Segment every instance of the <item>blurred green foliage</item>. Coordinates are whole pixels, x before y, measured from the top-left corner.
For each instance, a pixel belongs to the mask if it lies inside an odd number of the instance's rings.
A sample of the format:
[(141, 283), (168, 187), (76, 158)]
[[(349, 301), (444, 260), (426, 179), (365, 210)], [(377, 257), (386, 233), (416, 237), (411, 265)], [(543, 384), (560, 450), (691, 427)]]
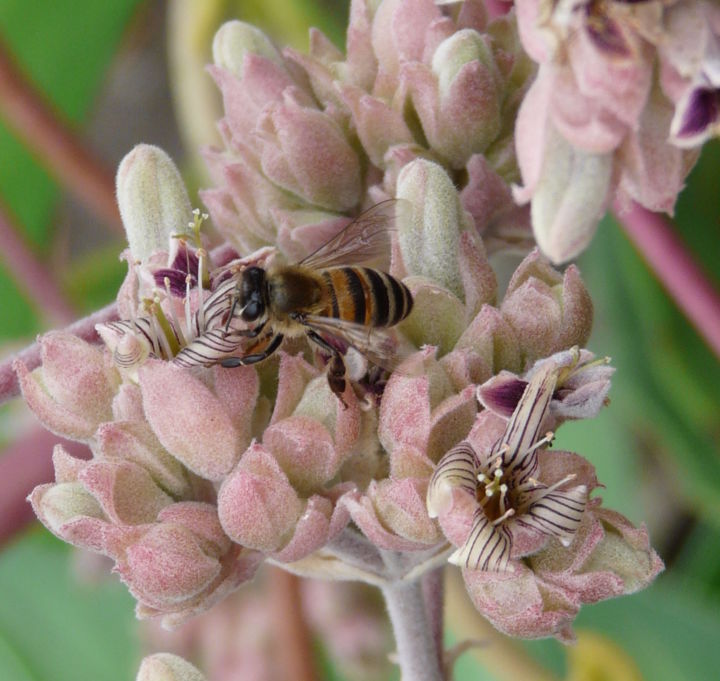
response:
[(0, 677), (5, 681), (76, 681), (81, 678), (96, 681), (121, 681), (133, 678), (139, 661), (139, 651), (133, 611), (133, 599), (116, 579), (106, 579), (95, 585), (81, 584), (72, 568), (72, 549), (37, 527), (3, 550), (0, 559)]
[[(634, 659), (648, 681), (677, 681), (715, 678), (720, 667), (720, 601), (720, 554), (712, 549), (720, 544), (720, 364), (663, 291), (614, 221), (607, 218), (579, 264), (596, 305), (596, 328), (590, 346), (598, 354), (611, 356), (617, 369), (609, 406), (596, 421), (568, 424), (559, 431), (556, 446), (581, 452), (597, 466), (605, 503), (640, 523), (649, 513), (642, 491), (646, 489), (671, 520), (667, 536), (654, 537), (675, 559), (658, 583), (641, 594), (584, 608), (577, 626), (601, 631), (622, 646)], [(130, 596), (116, 582), (80, 587), (71, 572), (71, 550), (39, 530), (20, 538), (0, 555), (0, 679), (42, 681), (84, 678), (102, 681), (120, 681), (134, 677), (138, 654)], [(0, 32), (24, 69), (66, 118), (79, 126), (89, 109), (139, 0), (62, 0), (28, 3), (23, 0), (4, 0), (0, 4)], [(22, 146), (0, 124), (0, 195), (16, 216), (26, 239), (42, 257), (48, 256), (53, 243), (52, 216), (59, 194), (57, 187)], [(720, 144), (708, 144), (678, 203), (676, 228), (717, 283), (720, 262), (717, 176), (720, 165)], [(305, 47), (308, 25), (320, 25), (336, 44), (341, 45), (348, 4), (316, 0), (241, 1), (227, 0), (226, 9), (265, 28), (281, 42)], [(104, 305), (125, 271), (113, 248), (73, 261), (63, 280), (67, 295), (82, 309)], [(39, 318), (13, 282), (0, 270), (0, 338), (7, 340), (26, 337), (39, 330)], [(527, 649), (558, 675), (564, 674), (564, 648), (552, 640), (527, 643)], [(457, 664), (457, 681), (491, 679), (468, 654)], [(327, 679), (343, 680), (323, 656)], [(666, 482), (667, 492), (656, 486), (658, 471)]]

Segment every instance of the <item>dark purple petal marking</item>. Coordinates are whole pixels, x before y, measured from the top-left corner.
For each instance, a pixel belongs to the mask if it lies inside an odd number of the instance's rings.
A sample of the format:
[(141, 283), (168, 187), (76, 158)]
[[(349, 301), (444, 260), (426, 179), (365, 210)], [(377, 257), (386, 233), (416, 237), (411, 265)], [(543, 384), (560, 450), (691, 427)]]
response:
[(632, 51), (624, 35), (617, 22), (593, 9), (591, 3), (586, 10), (587, 16), (585, 25), (590, 38), (599, 50), (615, 57), (628, 57), (632, 55)]
[(527, 386), (509, 422), (504, 435), (493, 448), (491, 459), (502, 456), (502, 467), (508, 475), (518, 478), (517, 482), (521, 483), (533, 475), (537, 468), (537, 452), (531, 448), (538, 441), (538, 436), (550, 404), (557, 379), (557, 370), (553, 363), (549, 362), (538, 371)]
[(218, 328), (200, 335), (184, 347), (173, 360), (175, 364), (186, 367), (197, 366), (211, 366), (218, 363), (229, 355), (237, 351), (247, 338), (230, 333), (226, 334), (222, 328)]
[(518, 378), (509, 378), (507, 379), (498, 379), (486, 387), (481, 386), (478, 390), (478, 397), (485, 407), (502, 416), (509, 418), (516, 408), (528, 384), (528, 382)]
[[(165, 280), (167, 279), (169, 283), (169, 287), (172, 294), (177, 297), (184, 297), (187, 290), (187, 284), (186, 282), (187, 274), (179, 270), (173, 269), (161, 269), (156, 271), (153, 275), (155, 283), (161, 289), (165, 290)], [(195, 287), (197, 283), (196, 277), (190, 274), (190, 281), (191, 287)]]
[(173, 261), (169, 269), (177, 270), (185, 275), (190, 274), (196, 277), (199, 270), (199, 259), (195, 252), (190, 250), (183, 244), (181, 244)]
[(702, 133), (709, 127), (718, 120), (718, 113), (720, 101), (720, 90), (697, 87), (690, 95), (685, 102), (681, 117), (682, 122), (676, 136), (680, 138), (685, 137), (692, 137)]

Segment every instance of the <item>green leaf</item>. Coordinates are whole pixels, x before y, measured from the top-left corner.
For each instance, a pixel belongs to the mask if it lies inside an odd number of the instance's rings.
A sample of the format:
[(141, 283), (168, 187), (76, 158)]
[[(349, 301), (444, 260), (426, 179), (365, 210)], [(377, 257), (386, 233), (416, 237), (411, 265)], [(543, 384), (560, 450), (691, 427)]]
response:
[(120, 260), (119, 255), (127, 245), (119, 243), (115, 243), (101, 249), (92, 251), (88, 254), (73, 261), (63, 279), (63, 288), (70, 301), (78, 308), (89, 312), (105, 305), (116, 297), (119, 288), (128, 270), (127, 262)]
[(133, 634), (134, 625), (133, 602), (126, 589), (113, 577), (93, 586), (80, 584), (72, 571), (72, 550), (42, 530), (37, 529), (25, 535), (0, 554), (0, 623), (0, 678), (15, 681), (76, 681), (81, 678), (96, 681), (126, 681), (134, 676), (139, 656), (138, 643)]
[[(91, 104), (124, 31), (139, 0), (60, 0), (34, 3), (23, 0), (4, 0), (0, 5), (0, 33), (22, 70), (65, 119), (77, 124), (83, 119)], [(52, 215), (59, 192), (53, 181), (31, 155), (4, 125), (0, 125), (0, 195), (16, 218), (20, 229), (41, 256), (46, 255), (52, 244)], [(0, 339), (28, 336), (40, 330), (37, 316), (6, 270), (0, 267), (0, 293), (4, 302)]]
[(654, 681), (670, 681), (710, 679), (717, 678), (720, 667), (720, 617), (717, 605), (704, 602), (693, 593), (679, 588), (677, 582), (670, 576), (666, 576), (644, 592), (583, 608), (577, 622), (577, 628), (590, 628), (606, 634), (631, 655), (646, 679)]
[(657, 281), (613, 220), (608, 219), (603, 222), (591, 249), (582, 260), (582, 268), (596, 307), (595, 331), (590, 346), (599, 353), (611, 355), (618, 370), (614, 377), (609, 410), (633, 439), (625, 453), (636, 459), (641, 450), (650, 456), (650, 460), (663, 462), (671, 479), (677, 480), (677, 490), (692, 507), (717, 523), (720, 518), (720, 452), (718, 446), (717, 405), (720, 401), (720, 366), (682, 314), (668, 298)]

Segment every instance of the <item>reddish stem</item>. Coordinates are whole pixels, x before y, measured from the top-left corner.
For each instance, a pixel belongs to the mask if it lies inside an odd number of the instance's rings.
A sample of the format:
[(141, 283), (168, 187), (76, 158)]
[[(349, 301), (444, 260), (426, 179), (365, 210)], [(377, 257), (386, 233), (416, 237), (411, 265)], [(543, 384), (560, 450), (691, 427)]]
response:
[(278, 649), (283, 651), (278, 660), (280, 667), (280, 678), (296, 681), (316, 681), (320, 678), (314, 662), (311, 635), (302, 609), (300, 595), (300, 578), (277, 567), (273, 567), (270, 588), (272, 599), (274, 630), (277, 637)]
[(41, 262), (24, 241), (15, 227), (6, 206), (0, 200), (0, 256), (19, 287), (23, 288), (40, 309), (49, 315), (51, 324), (68, 324), (77, 316), (72, 307), (60, 292), (59, 284), (49, 272), (47, 266)]
[(104, 222), (122, 233), (122, 228), (115, 197), (114, 175), (88, 150), (67, 123), (63, 122), (59, 113), (29, 81), (17, 66), (4, 44), (0, 41), (0, 115), (61, 185), (65, 187), (87, 206)]
[[(21, 360), (32, 370), (41, 364), (40, 345), (36, 342), (18, 353), (4, 360), (0, 365), (0, 404), (20, 394), (19, 387), (16, 374), (12, 367), (13, 362), (17, 359)], [(111, 321), (117, 319), (117, 310), (114, 302), (89, 316), (84, 318), (65, 328), (65, 331), (92, 343), (99, 343), (100, 339), (95, 329), (95, 324)]]
[(89, 449), (82, 444), (65, 440), (38, 427), (6, 448), (0, 456), (0, 547), (29, 523), (35, 520), (35, 516), (26, 498), (35, 486), (52, 481), (54, 476), (51, 455), (54, 445), (61, 443), (74, 456), (86, 459), (90, 457)]
[(492, 19), (503, 16), (509, 12), (513, 5), (512, 0), (485, 0), (486, 9), (487, 9), (489, 17)]
[(720, 296), (667, 220), (635, 203), (628, 208), (615, 204), (614, 211), (616, 218), (665, 289), (718, 357), (720, 357)]

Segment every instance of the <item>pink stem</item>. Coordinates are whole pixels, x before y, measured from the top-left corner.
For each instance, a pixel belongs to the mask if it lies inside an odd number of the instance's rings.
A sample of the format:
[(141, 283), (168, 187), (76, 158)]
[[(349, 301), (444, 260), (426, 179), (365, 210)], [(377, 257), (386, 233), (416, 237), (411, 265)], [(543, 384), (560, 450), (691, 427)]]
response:
[(69, 190), (101, 220), (117, 231), (122, 233), (122, 227), (115, 197), (115, 187), (113, 175), (88, 149), (41, 92), (36, 89), (17, 65), (13, 57), (0, 41), (0, 115), (62, 186)]
[(278, 649), (283, 651), (278, 660), (283, 678), (299, 681), (314, 681), (319, 678), (312, 651), (312, 636), (302, 609), (299, 577), (273, 566), (270, 578), (270, 606), (272, 610), (275, 636)]
[(492, 19), (503, 16), (509, 12), (513, 5), (512, 0), (485, 0), (486, 9), (487, 9), (489, 17)]
[(17, 232), (6, 206), (0, 202), (0, 256), (19, 287), (24, 288), (36, 305), (49, 315), (51, 324), (68, 324), (77, 316), (72, 307), (60, 292), (59, 284), (49, 272), (48, 267), (39, 260)]
[(26, 498), (36, 485), (53, 481), (53, 468), (50, 456), (54, 445), (60, 443), (74, 456), (86, 459), (90, 457), (89, 449), (83, 444), (68, 441), (36, 426), (32, 431), (6, 448), (0, 456), (0, 546), (36, 518)]
[(629, 209), (619, 205), (614, 205), (614, 213), (629, 237), (668, 293), (718, 357), (720, 357), (720, 296), (666, 219), (633, 202)]
[[(41, 364), (40, 347), (37, 342), (18, 353), (4, 360), (0, 365), (0, 404), (18, 395), (19, 387), (16, 375), (12, 367), (14, 360), (20, 359), (32, 370)], [(67, 332), (75, 335), (91, 343), (98, 343), (100, 339), (95, 330), (95, 324), (111, 321), (117, 319), (116, 303), (113, 303), (63, 329)]]

